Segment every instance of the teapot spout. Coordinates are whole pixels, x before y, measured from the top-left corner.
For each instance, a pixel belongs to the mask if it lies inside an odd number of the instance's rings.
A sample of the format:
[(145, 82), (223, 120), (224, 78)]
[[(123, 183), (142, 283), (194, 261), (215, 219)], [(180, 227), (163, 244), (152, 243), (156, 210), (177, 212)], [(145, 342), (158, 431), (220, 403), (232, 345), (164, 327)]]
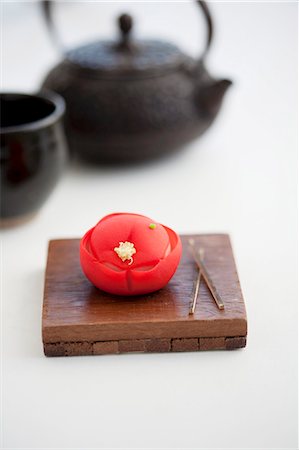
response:
[(198, 105), (200, 108), (206, 115), (214, 117), (218, 112), (220, 108), (224, 95), (229, 87), (233, 82), (227, 79), (213, 81), (207, 85), (201, 88), (197, 98)]

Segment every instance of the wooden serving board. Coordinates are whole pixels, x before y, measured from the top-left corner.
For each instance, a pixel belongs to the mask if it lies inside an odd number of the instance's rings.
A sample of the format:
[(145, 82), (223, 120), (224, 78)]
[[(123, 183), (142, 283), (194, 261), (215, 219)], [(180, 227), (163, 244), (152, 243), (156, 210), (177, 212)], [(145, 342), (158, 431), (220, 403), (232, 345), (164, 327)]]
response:
[[(79, 239), (56, 240), (50, 241), (45, 280), (42, 327), (43, 342), (45, 355), (54, 356), (93, 355), (129, 352), (157, 352), (188, 351), (241, 348), (246, 346), (247, 324), (245, 307), (233, 256), (229, 236), (223, 234), (205, 235), (181, 236), (183, 245), (182, 260), (176, 273), (168, 285), (161, 290), (145, 296), (131, 297), (120, 297), (104, 293), (93, 286), (82, 273), (79, 260)], [(201, 284), (198, 302), (194, 315), (189, 315), (189, 308), (197, 275), (197, 268), (188, 249), (188, 240), (191, 236), (205, 251), (205, 263), (224, 302), (225, 309), (219, 311), (204, 281)]]

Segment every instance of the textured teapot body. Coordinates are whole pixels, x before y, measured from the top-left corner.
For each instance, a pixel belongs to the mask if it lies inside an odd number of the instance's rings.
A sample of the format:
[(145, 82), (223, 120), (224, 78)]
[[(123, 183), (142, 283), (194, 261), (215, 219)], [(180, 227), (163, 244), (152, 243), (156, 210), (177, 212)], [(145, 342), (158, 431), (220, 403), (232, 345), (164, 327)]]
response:
[[(209, 96), (208, 90), (214, 85), (206, 73), (200, 83), (195, 80), (193, 73), (183, 68), (156, 76), (137, 79), (102, 79), (74, 72), (73, 68), (66, 60), (51, 71), (46, 79), (43, 86), (59, 93), (64, 97), (67, 105), (67, 112), (65, 122), (67, 134), (72, 149), (82, 158), (93, 161), (125, 161), (140, 160), (173, 151), (192, 139), (199, 136), (210, 126), (218, 111), (217, 106), (213, 111), (209, 111), (207, 107)], [(219, 96), (219, 107), (223, 97)]]

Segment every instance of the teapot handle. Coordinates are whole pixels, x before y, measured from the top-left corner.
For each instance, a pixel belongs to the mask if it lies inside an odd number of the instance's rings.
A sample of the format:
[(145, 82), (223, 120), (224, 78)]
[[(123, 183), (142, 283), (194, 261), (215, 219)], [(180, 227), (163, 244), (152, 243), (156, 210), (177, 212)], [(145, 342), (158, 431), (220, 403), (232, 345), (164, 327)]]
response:
[(200, 6), (206, 21), (207, 29), (206, 42), (204, 51), (200, 59), (204, 59), (208, 52), (211, 45), (212, 40), (213, 36), (213, 24), (211, 15), (207, 4), (206, 1), (200, 0), (196, 0), (196, 3)]
[(62, 42), (56, 28), (53, 20), (52, 11), (52, 1), (50, 0), (41, 0), (40, 5), (41, 3), (42, 13), (43, 15), (45, 20), (46, 26), (54, 44), (60, 52), (65, 53), (65, 47)]
[[(54, 43), (58, 49), (64, 53), (65, 49), (64, 45), (63, 45), (55, 26), (52, 15), (52, 0), (42, 0), (41, 3), (42, 10), (48, 30), (51, 36)], [(206, 1), (200, 0), (196, 0), (196, 2), (199, 6), (203, 13), (206, 21), (207, 27), (207, 34), (205, 48), (201, 58), (202, 60), (206, 55), (210, 47), (213, 35), (213, 27), (211, 15), (208, 7)]]

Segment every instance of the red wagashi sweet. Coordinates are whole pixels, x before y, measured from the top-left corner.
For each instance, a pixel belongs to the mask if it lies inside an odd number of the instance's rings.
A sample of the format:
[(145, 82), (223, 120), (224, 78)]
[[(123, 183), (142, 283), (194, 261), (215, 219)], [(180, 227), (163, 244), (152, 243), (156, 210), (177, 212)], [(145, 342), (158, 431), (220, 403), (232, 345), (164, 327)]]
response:
[(160, 289), (166, 285), (174, 274), (178, 266), (181, 257), (182, 247), (179, 236), (171, 229), (155, 222), (149, 218), (138, 214), (126, 213), (116, 213), (106, 216), (98, 222), (96, 226), (89, 230), (83, 237), (80, 244), (80, 260), (83, 271), (88, 279), (98, 288), (112, 294), (128, 296), (146, 294)]

